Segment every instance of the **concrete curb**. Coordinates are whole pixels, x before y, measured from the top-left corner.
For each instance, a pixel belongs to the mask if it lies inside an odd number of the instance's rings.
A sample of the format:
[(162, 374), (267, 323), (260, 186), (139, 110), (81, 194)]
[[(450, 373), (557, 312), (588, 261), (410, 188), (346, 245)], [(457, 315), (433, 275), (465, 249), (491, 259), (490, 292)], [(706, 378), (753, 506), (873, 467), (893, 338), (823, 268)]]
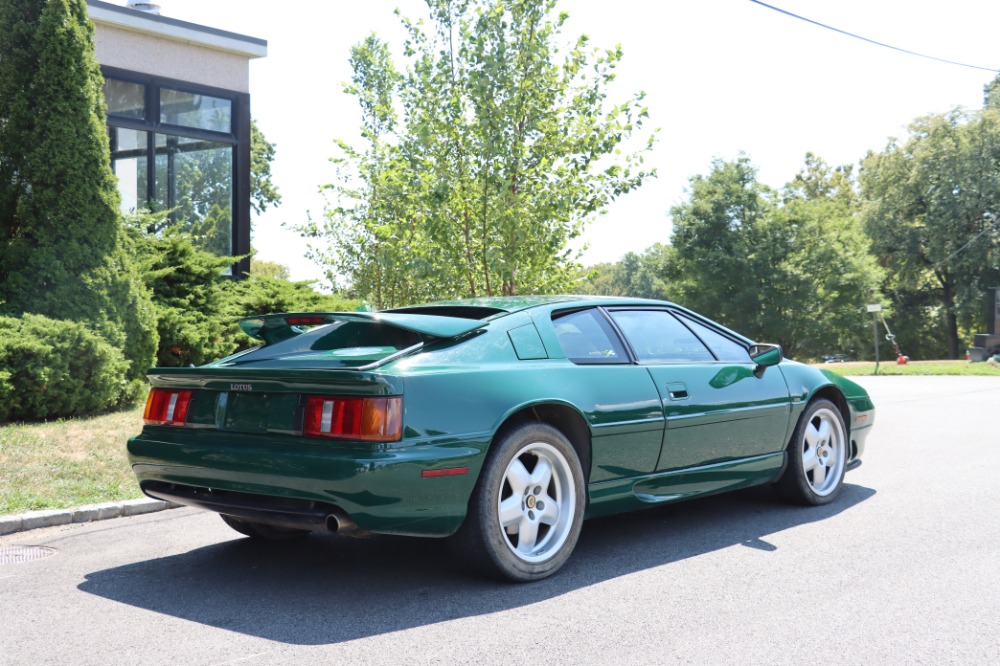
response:
[(178, 507), (180, 505), (159, 500), (142, 498), (124, 501), (87, 505), (66, 509), (35, 511), (21, 514), (0, 516), (0, 536), (40, 528), (144, 514)]

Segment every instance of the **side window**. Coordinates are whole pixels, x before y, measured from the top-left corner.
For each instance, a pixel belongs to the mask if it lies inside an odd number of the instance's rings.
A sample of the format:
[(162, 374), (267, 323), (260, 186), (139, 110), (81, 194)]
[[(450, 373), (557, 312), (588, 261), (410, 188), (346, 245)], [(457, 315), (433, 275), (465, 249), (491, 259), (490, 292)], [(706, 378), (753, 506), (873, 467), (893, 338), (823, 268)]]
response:
[(592, 309), (567, 314), (553, 319), (553, 325), (559, 342), (567, 358), (576, 363), (590, 364), (629, 363), (628, 355), (612, 328), (601, 313)]
[(747, 348), (727, 337), (683, 315), (677, 316), (698, 335), (709, 347), (720, 361), (743, 363), (751, 362)]
[(669, 362), (698, 362), (715, 361), (714, 356), (696, 336), (670, 313), (660, 310), (620, 310), (609, 313), (627, 338), (640, 362), (652, 363)]

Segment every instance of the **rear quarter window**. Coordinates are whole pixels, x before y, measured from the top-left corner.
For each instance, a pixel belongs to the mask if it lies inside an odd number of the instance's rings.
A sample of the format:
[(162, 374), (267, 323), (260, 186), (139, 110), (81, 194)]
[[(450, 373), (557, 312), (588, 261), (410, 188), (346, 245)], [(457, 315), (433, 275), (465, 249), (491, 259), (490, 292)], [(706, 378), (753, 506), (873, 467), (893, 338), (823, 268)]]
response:
[(553, 316), (553, 325), (560, 345), (567, 358), (577, 364), (608, 364), (629, 362), (628, 356), (618, 337), (603, 315), (594, 308), (570, 313)]

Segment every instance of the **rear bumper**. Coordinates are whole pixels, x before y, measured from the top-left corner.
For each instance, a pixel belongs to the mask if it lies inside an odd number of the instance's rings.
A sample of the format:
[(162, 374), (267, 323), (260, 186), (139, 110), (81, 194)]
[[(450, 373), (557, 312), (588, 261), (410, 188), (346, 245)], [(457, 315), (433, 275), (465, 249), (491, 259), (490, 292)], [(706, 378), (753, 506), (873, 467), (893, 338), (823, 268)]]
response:
[(867, 437), (871, 431), (871, 423), (862, 427), (855, 427), (851, 429), (850, 436), (851, 443), (847, 469), (849, 471), (855, 469), (861, 465), (861, 459), (865, 450)]
[[(441, 438), (435, 440), (380, 447), (317, 443), (297, 437), (284, 438), (162, 427), (147, 427), (141, 435), (128, 441), (128, 454), (142, 490), (150, 496), (259, 522), (311, 530), (328, 529), (428, 536), (444, 536), (454, 533), (465, 518), (469, 499), (478, 475), (488, 440)], [(428, 469), (468, 467), (468, 474), (423, 478), (421, 472)]]
[(294, 529), (340, 531), (341, 521), (338, 516), (348, 517), (337, 506), (305, 500), (294, 500), (243, 493), (148, 480), (141, 483), (142, 491), (150, 497), (233, 516), (256, 522)]

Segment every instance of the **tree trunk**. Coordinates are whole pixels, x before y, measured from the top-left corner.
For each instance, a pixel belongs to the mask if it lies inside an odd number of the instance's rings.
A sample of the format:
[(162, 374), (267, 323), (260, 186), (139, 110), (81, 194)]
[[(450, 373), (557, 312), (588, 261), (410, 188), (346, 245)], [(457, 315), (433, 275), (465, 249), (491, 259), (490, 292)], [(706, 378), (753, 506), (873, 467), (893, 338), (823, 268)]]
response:
[(938, 273), (938, 278), (942, 286), (942, 293), (941, 300), (945, 310), (945, 318), (948, 353), (950, 359), (955, 360), (959, 358), (959, 340), (957, 326), (957, 316), (955, 310), (953, 281), (948, 276)]

